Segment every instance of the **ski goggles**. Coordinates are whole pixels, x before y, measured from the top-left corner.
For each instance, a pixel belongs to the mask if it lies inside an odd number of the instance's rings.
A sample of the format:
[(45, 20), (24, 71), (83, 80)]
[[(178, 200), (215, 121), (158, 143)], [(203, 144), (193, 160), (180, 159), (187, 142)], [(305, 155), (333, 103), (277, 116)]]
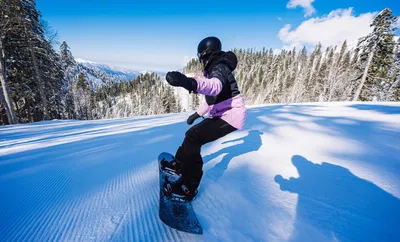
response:
[(203, 59), (207, 54), (206, 52), (201, 52), (203, 53), (197, 53), (197, 55), (200, 62), (202, 58)]

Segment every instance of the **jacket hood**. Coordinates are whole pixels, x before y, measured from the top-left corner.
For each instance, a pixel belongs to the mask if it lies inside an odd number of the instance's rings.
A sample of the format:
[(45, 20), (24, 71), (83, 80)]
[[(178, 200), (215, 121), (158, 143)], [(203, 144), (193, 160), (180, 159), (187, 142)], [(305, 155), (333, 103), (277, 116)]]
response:
[(234, 71), (236, 69), (238, 62), (238, 60), (235, 54), (231, 51), (226, 52), (222, 51), (219, 51), (210, 56), (209, 60), (208, 60), (204, 69), (204, 70), (208, 72), (216, 65), (220, 63), (223, 63), (227, 65), (231, 71)]

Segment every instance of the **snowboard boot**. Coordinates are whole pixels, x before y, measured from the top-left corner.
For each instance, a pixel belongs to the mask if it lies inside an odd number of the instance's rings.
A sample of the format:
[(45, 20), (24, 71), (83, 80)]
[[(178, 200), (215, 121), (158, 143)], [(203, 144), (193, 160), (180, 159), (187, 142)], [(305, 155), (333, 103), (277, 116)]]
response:
[(198, 188), (192, 188), (187, 184), (186, 184), (182, 178), (176, 181), (177, 182), (172, 182), (170, 181), (166, 178), (164, 182), (163, 189), (165, 195), (172, 200), (176, 201), (187, 202), (192, 201), (195, 196), (196, 196), (198, 192)]
[(173, 174), (180, 175), (182, 171), (181, 170), (181, 165), (180, 161), (175, 158), (171, 161), (170, 161), (163, 159), (161, 162), (161, 166), (163, 170), (169, 173)]

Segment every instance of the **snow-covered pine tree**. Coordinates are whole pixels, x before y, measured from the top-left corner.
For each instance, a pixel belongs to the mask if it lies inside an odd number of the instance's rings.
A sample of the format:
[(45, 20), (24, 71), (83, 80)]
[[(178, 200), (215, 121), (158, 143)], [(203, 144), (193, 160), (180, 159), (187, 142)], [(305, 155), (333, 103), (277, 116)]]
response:
[[(154, 73), (146, 73), (140, 75), (134, 80), (127, 82), (119, 83), (115, 83), (109, 86), (104, 86), (97, 89), (95, 93), (97, 103), (96, 104), (96, 118), (102, 118), (125, 117), (137, 115), (149, 115), (176, 112), (180, 112), (180, 105), (173, 92), (172, 87), (162, 82), (161, 77)], [(108, 89), (113, 90), (109, 92), (105, 90)]]
[(297, 70), (297, 66), (298, 64), (296, 60), (296, 48), (292, 48), (294, 49), (291, 51), (289, 63), (286, 70), (285, 69), (286, 76), (286, 80), (284, 81), (284, 85), (283, 87), (285, 91), (284, 91), (282, 99), (282, 102), (289, 102), (289, 99), (290, 91), (292, 88), (294, 84), (296, 78)]
[(343, 95), (344, 82), (343, 75), (348, 73), (347, 70), (349, 68), (350, 54), (347, 50), (347, 40), (345, 40), (342, 45), (339, 53), (336, 53), (333, 62), (330, 75), (329, 83), (329, 87), (326, 99), (329, 102), (333, 100), (340, 100), (340, 98), (339, 97)]
[(291, 102), (300, 102), (303, 100), (302, 98), (306, 92), (304, 82), (306, 80), (307, 76), (306, 77), (307, 71), (307, 61), (308, 63), (307, 50), (305, 46), (304, 46), (296, 61), (296, 72), (295, 76), (296, 76), (294, 83), (290, 92), (290, 95), (288, 101)]
[(388, 72), (393, 60), (395, 43), (394, 38), (393, 24), (397, 21), (397, 17), (395, 17), (390, 9), (387, 8), (383, 10), (375, 17), (371, 26), (374, 27), (372, 33), (368, 35), (360, 40), (360, 47), (362, 50), (360, 58), (361, 64), (363, 68), (363, 74), (354, 96), (353, 101), (361, 100), (364, 101), (379, 100), (382, 96), (382, 90), (387, 83), (388, 79)]
[(274, 103), (278, 102), (278, 96), (280, 95), (279, 91), (279, 84), (281, 79), (282, 71), (283, 60), (285, 55), (285, 51), (284, 50), (280, 53), (282, 54), (277, 55), (273, 62), (271, 72), (270, 71), (271, 76), (270, 81), (268, 87), (265, 91), (264, 103)]
[(66, 41), (63, 41), (59, 49), (61, 58), (61, 62), (64, 68), (67, 69), (68, 67), (75, 66), (76, 64), (76, 62), (71, 51), (69, 46)]
[(198, 94), (189, 95), (191, 96), (191, 110), (194, 110), (198, 108), (200, 104), (201, 101)]
[(311, 98), (312, 98), (311, 101), (323, 101), (324, 99), (323, 92), (324, 94), (324, 88), (326, 84), (327, 81), (328, 65), (329, 58), (327, 58), (327, 53), (324, 54), (326, 58), (323, 58), (321, 51), (321, 49), (318, 53), (315, 70), (311, 80), (312, 80), (313, 85), (310, 86), (310, 90), (309, 90)]
[(390, 101), (400, 101), (400, 38), (398, 38), (395, 51), (395, 55), (393, 63), (389, 73), (391, 82), (390, 81), (390, 86), (387, 92), (387, 100)]
[(351, 52), (347, 51), (339, 63), (338, 66), (336, 80), (337, 78), (337, 84), (334, 91), (332, 91), (332, 95), (328, 101), (344, 101), (348, 100), (351, 95), (351, 93), (352, 89), (350, 80), (352, 75), (352, 67), (350, 63), (351, 59), (350, 60)]
[(64, 112), (65, 106), (65, 102), (64, 77), (64, 73), (63, 69), (61, 65), (61, 61), (60, 57), (52, 47), (48, 41), (41, 42), (42, 47), (42, 51), (37, 55), (40, 69), (42, 74), (45, 86), (45, 94), (48, 104), (49, 118), (54, 119), (54, 118), (61, 119), (65, 118)]
[(19, 6), (21, 10), (20, 21), (19, 23), (21, 27), (22, 31), (23, 40), (26, 45), (27, 51), (29, 51), (31, 64), (33, 68), (34, 73), (34, 77), (36, 80), (41, 102), (42, 106), (43, 114), (43, 119), (50, 119), (49, 111), (48, 102), (45, 92), (45, 82), (43, 79), (42, 71), (40, 67), (39, 59), (40, 57), (36, 56), (42, 51), (44, 52), (43, 46), (41, 42), (45, 41), (44, 32), (43, 26), (39, 22), (40, 17), (40, 13), (36, 9), (36, 4), (34, 0), (22, 0)]
[[(12, 97), (8, 83), (7, 74), (7, 65), (6, 46), (10, 40), (12, 33), (16, 31), (20, 18), (18, 14), (18, 1), (14, 0), (1, 0), (0, 5), (1, 6), (0, 11), (0, 81), (2, 89), (0, 93), (0, 101), (6, 112), (7, 118), (7, 123), (14, 124), (18, 122), (18, 119), (15, 111), (13, 102)], [(4, 120), (3, 123), (6, 123)]]
[(63, 95), (64, 93), (65, 107), (65, 115), (69, 119), (75, 119), (76, 117), (74, 98), (74, 92), (73, 83), (74, 73), (76, 70), (76, 63), (69, 46), (66, 41), (63, 41), (59, 48), (61, 65), (63, 69), (64, 73), (64, 79), (65, 81), (64, 86), (64, 90)]
[(78, 81), (75, 88), (76, 92), (75, 98), (75, 102), (78, 109), (78, 118), (87, 120), (90, 119), (89, 111), (90, 107), (90, 94), (89, 85), (86, 78), (84, 73), (80, 73), (78, 77)]
[(334, 47), (330, 47), (326, 50), (325, 57), (326, 70), (325, 70), (321, 85), (323, 86), (323, 92), (319, 94), (318, 102), (319, 101), (327, 101), (329, 97), (329, 93), (335, 88), (335, 74), (334, 76), (335, 68), (335, 52), (336, 46)]
[(318, 44), (310, 56), (308, 63), (306, 76), (304, 80), (305, 90), (309, 90), (305, 94), (304, 99), (308, 101), (316, 101), (316, 100), (319, 95), (321, 93), (315, 90), (320, 90), (319, 86), (317, 82), (317, 75), (321, 60), (321, 51), (322, 45)]

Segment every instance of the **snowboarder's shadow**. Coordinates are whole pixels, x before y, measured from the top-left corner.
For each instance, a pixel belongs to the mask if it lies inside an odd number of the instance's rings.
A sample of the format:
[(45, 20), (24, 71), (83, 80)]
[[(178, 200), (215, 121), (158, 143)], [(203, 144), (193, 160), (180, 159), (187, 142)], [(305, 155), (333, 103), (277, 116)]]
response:
[(299, 178), (284, 179), (280, 174), (275, 177), (275, 181), (279, 184), (282, 191), (298, 194), (296, 217), (293, 230), (290, 241), (309, 241), (316, 239), (319, 241), (400, 241), (400, 231), (397, 226), (400, 224), (400, 200), (396, 197), (390, 194), (371, 182), (360, 178), (353, 174), (346, 168), (328, 163), (315, 164), (301, 156), (295, 155), (292, 159), (292, 163), (297, 169), (299, 174)]
[(222, 144), (232, 143), (234, 142), (243, 141), (242, 143), (224, 148), (216, 152), (209, 155), (203, 157), (203, 162), (206, 163), (219, 156), (224, 154), (224, 155), (221, 161), (207, 171), (207, 176), (209, 176), (214, 180), (218, 180), (223, 175), (229, 164), (231, 160), (235, 157), (251, 152), (259, 150), (262, 145), (261, 135), (264, 134), (257, 130), (250, 130), (248, 135), (242, 138), (232, 140), (223, 142)]

